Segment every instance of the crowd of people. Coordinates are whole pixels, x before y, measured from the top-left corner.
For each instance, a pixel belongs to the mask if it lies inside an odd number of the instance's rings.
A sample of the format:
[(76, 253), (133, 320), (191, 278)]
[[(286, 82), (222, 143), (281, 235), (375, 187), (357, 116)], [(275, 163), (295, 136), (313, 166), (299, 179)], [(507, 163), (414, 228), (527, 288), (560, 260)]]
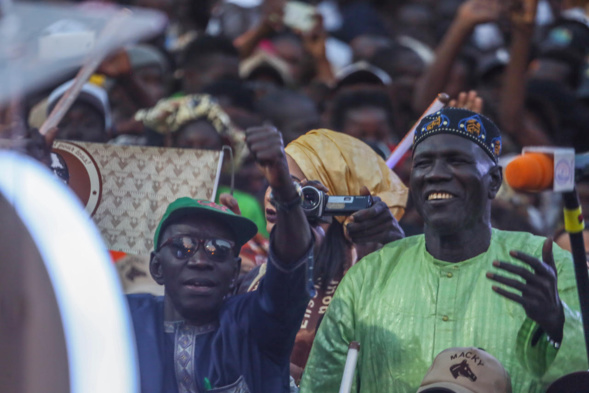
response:
[[(554, 192), (523, 193), (505, 184), (502, 168), (526, 146), (572, 147), (578, 152), (589, 151), (589, 139), (584, 129), (589, 122), (589, 22), (585, 0), (323, 0), (295, 2), (282, 0), (124, 0), (119, 5), (154, 8), (167, 15), (168, 23), (160, 34), (111, 54), (97, 67), (56, 129), (41, 137), (37, 131), (72, 84), (75, 72), (23, 97), (18, 109), (32, 142), (23, 149), (49, 166), (60, 157), (48, 156), (54, 139), (126, 145), (215, 150), (231, 147), (222, 165), (218, 193), (209, 201), (181, 196), (169, 205), (155, 233), (149, 268), (154, 282), (164, 286), (165, 296), (128, 295), (137, 344), (142, 392), (336, 392), (341, 385), (350, 342), (361, 343), (352, 386), (353, 392), (542, 392), (559, 377), (588, 368), (579, 302), (570, 249), (563, 227), (561, 196)], [(350, 213), (310, 212), (304, 189), (312, 189), (318, 197), (351, 196), (370, 202)], [(413, 146), (391, 170), (385, 162), (415, 124)], [(451, 99), (444, 109), (421, 116), (442, 91)], [(584, 211), (589, 211), (589, 186), (579, 182), (577, 188)], [(1, 124), (2, 137), (12, 136), (11, 124)], [(3, 120), (15, 106), (0, 108)]]

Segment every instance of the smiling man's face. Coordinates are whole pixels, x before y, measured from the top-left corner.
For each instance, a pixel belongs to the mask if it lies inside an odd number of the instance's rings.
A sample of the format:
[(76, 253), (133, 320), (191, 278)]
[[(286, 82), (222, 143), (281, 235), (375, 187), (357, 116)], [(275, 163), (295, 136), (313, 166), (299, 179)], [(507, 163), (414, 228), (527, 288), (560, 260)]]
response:
[[(204, 250), (205, 245), (200, 244), (195, 254), (187, 258), (182, 253), (181, 243), (170, 242), (153, 255), (150, 267), (155, 280), (161, 285), (165, 285), (165, 294), (170, 300), (176, 312), (184, 319), (198, 323), (203, 320), (206, 324), (215, 317), (239, 272), (239, 260), (235, 255), (234, 249), (222, 260), (215, 259), (206, 254)], [(235, 236), (227, 226), (212, 218), (204, 216), (188, 216), (177, 220), (165, 228), (161, 236), (161, 245), (165, 244), (170, 239), (176, 239), (182, 235), (197, 239), (220, 239), (236, 243)]]
[(416, 208), (424, 220), (428, 228), (440, 233), (452, 233), (462, 230), (467, 230), (480, 223), (489, 223), (490, 217), (490, 204), (496, 193), (497, 181), (500, 185), (500, 177), (494, 176), (490, 173), (500, 169), (491, 170), (495, 165), (482, 149), (476, 144), (461, 136), (445, 134), (439, 134), (427, 138), (417, 146), (414, 153), (410, 187)]

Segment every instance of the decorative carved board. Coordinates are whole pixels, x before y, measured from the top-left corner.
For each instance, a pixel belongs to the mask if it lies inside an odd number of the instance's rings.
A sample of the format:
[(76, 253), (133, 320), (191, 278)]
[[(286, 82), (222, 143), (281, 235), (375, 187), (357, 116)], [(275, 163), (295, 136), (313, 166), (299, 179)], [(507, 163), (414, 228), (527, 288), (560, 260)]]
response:
[[(98, 227), (106, 244), (109, 249), (145, 257), (153, 248), (153, 235), (159, 221), (169, 203), (180, 197), (186, 196), (211, 200), (216, 193), (223, 153), (216, 151), (186, 149), (114, 145), (91, 143), (56, 141), (53, 146), (53, 152), (59, 154), (63, 160), (53, 157), (52, 169), (69, 185), (80, 199)], [(67, 173), (62, 169), (64, 160), (67, 167)]]

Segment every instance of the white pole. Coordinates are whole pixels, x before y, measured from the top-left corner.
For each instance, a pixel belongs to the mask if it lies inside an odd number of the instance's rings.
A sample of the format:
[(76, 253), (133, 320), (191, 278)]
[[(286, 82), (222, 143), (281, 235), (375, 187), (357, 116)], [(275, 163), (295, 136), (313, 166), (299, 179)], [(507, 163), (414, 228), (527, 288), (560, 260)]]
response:
[(355, 370), (357, 362), (360, 345), (357, 341), (352, 341), (349, 345), (348, 353), (347, 358), (344, 369), (343, 376), (340, 388), (339, 393), (350, 393), (352, 388), (352, 384)]
[(448, 95), (444, 93), (440, 93), (409, 131), (388, 158), (386, 162), (388, 167), (392, 170), (394, 168), (403, 156), (412, 146), (415, 129), (421, 120), (425, 117), (440, 110), (448, 103), (449, 99)]

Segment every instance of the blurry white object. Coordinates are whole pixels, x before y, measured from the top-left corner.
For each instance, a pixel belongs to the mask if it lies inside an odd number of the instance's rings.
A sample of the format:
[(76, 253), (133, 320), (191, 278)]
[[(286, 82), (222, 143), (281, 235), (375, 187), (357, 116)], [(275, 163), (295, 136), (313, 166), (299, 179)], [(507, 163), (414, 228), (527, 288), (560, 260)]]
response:
[[(98, 44), (101, 52), (107, 53), (144, 38), (149, 38), (163, 31), (167, 22), (165, 15), (158, 11), (135, 8), (129, 10), (130, 16), (125, 19), (124, 28), (101, 39), (97, 39), (92, 43), (91, 34), (97, 36), (108, 22), (121, 12), (121, 7), (103, 3), (87, 3), (71, 5), (58, 5), (42, 2), (18, 2), (3, 8), (6, 14), (0, 14), (0, 87), (0, 105), (15, 95), (42, 89), (60, 80), (63, 76), (81, 66), (85, 60), (86, 49), (93, 45), (94, 50)], [(69, 48), (65, 45), (75, 45)]]
[(547, 25), (553, 22), (554, 18), (551, 7), (547, 0), (540, 0), (538, 4), (537, 12), (536, 17), (536, 23), (540, 26)]
[[(116, 272), (98, 231), (81, 205), (77, 197), (46, 168), (36, 161), (22, 155), (8, 151), (0, 151), (0, 193), (9, 203), (25, 226), (41, 256), (56, 298), (64, 332), (68, 363), (69, 391), (73, 393), (135, 393), (139, 391), (135, 342), (130, 315)], [(27, 264), (28, 260), (24, 257), (16, 263)], [(48, 386), (44, 391), (53, 391)], [(28, 375), (32, 380), (35, 375)]]
[(257, 7), (261, 5), (262, 4), (262, 0), (226, 0), (227, 3), (234, 4), (244, 8), (248, 8)]
[(39, 60), (56, 60), (69, 57), (84, 56), (90, 53), (95, 43), (95, 33), (91, 31), (59, 33), (40, 37), (39, 42)]
[(75, 20), (65, 19), (58, 21), (47, 27), (39, 38), (39, 56), (40, 60), (55, 60), (66, 57), (85, 56), (94, 48), (96, 36), (95, 32), (91, 30), (85, 25)]
[(305, 32), (310, 31), (315, 25), (316, 21), (315, 17), (318, 13), (316, 7), (309, 4), (297, 1), (289, 1), (285, 4), (284, 11), (284, 24), (292, 28)]
[(476, 26), (474, 30), (474, 41), (479, 49), (484, 51), (493, 50), (504, 46), (505, 44), (503, 39), (503, 35), (498, 26), (494, 23), (485, 23)]
[(335, 74), (341, 71), (341, 69), (351, 64), (353, 58), (353, 54), (351, 49), (349, 45), (342, 41), (330, 36), (326, 40), (326, 55)]
[(343, 21), (337, 2), (332, 0), (327, 0), (319, 3), (317, 7), (318, 12), (322, 15), (323, 19), (324, 27), (328, 32), (332, 32), (337, 30), (341, 28)]

